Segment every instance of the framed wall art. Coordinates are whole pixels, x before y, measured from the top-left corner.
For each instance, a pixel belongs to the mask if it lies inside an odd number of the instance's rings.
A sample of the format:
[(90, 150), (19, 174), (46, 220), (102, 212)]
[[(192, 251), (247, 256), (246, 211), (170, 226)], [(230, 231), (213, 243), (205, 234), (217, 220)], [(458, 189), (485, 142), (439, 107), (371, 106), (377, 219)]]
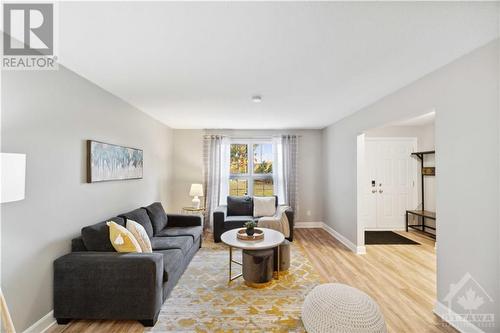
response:
[(91, 140), (87, 140), (87, 182), (90, 183), (116, 180), (139, 179), (143, 178), (143, 150), (132, 148)]

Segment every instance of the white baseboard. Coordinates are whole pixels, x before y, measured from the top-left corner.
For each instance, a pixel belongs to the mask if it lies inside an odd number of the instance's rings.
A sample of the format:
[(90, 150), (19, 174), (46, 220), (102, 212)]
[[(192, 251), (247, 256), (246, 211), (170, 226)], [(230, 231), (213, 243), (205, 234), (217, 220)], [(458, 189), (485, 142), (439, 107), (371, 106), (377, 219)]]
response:
[(451, 326), (457, 330), (462, 333), (485, 333), (482, 330), (470, 322), (465, 320), (466, 319), (462, 319), (455, 321), (449, 321), (448, 319), (453, 317), (458, 318), (463, 318), (457, 314), (440, 302), (436, 301), (434, 311), (434, 313), (446, 322)]
[(43, 333), (56, 324), (56, 321), (53, 314), (53, 311), (50, 311), (50, 312), (36, 322), (31, 326), (24, 331), (23, 333)]
[(356, 254), (366, 254), (366, 247), (364, 246), (357, 246), (356, 249)]
[(403, 227), (404, 228), (366, 228), (363, 230), (368, 231), (403, 231), (407, 230)]
[(325, 223), (323, 223), (323, 229), (326, 231), (343, 244), (353, 252), (357, 254), (362, 254), (366, 253), (366, 250), (364, 246), (359, 246), (359, 247), (344, 236), (335, 230)]
[(323, 228), (324, 223), (322, 222), (298, 222), (294, 223), (294, 228)]
[(365, 246), (357, 246), (348, 239), (325, 223), (323, 222), (297, 222), (294, 224), (294, 228), (320, 228), (326, 231), (331, 235), (338, 240), (347, 247), (353, 252), (357, 254), (366, 254), (366, 250)]

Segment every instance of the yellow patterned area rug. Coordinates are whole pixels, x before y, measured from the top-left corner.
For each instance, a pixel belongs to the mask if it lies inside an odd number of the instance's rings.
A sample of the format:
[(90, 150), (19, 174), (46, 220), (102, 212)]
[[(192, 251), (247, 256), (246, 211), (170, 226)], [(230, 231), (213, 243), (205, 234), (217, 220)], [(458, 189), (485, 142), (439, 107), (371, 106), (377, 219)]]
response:
[[(287, 274), (281, 275), (279, 280), (273, 280), (271, 284), (263, 288), (256, 289), (246, 286), (242, 277), (228, 284), (228, 266), (229, 256), (227, 246), (206, 241), (195, 256), (169, 297), (163, 305), (156, 325), (146, 332), (305, 332), (300, 318), (302, 304), (305, 297), (310, 290), (321, 282), (319, 274), (314, 270), (313, 266), (297, 244), (291, 244), (291, 266)], [(241, 261), (241, 250), (232, 251), (236, 260)], [(241, 273), (241, 267), (233, 264), (233, 274)]]

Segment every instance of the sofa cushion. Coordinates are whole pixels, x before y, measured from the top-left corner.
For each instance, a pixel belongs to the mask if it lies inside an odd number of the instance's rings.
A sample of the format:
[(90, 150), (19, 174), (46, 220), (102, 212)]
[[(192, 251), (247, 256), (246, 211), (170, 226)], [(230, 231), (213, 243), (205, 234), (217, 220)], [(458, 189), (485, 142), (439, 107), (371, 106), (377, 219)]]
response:
[(122, 214), (119, 215), (119, 217), (132, 220), (142, 225), (146, 231), (147, 234), (149, 238), (153, 237), (153, 229), (152, 224), (147, 212), (144, 208), (140, 208), (130, 212)]
[(181, 268), (184, 256), (180, 249), (170, 249), (166, 250), (153, 251), (155, 252), (163, 254), (164, 273), (163, 278), (164, 282), (168, 280), (169, 275), (173, 275), (177, 270)]
[(249, 221), (258, 221), (258, 219), (256, 219), (252, 216), (227, 216), (225, 221), (224, 224), (224, 229), (227, 230), (238, 228), (242, 228), (245, 223)]
[(190, 236), (194, 239), (192, 240), (195, 241), (201, 236), (203, 230), (201, 226), (195, 226), (193, 227), (168, 227), (159, 232), (158, 237), (163, 237), (167, 236), (171, 237), (180, 236)]
[(193, 237), (189, 236), (177, 236), (175, 237), (155, 237), (151, 238), (151, 244), (154, 251), (160, 250), (175, 249), (180, 249), (185, 256), (193, 245), (193, 241), (194, 243)]
[(120, 217), (115, 217), (102, 222), (88, 226), (84, 227), (81, 231), (83, 243), (88, 251), (109, 252), (116, 252), (110, 240), (109, 235), (109, 228), (106, 223), (108, 221), (112, 221), (122, 226), (125, 226), (125, 220)]
[(253, 201), (252, 197), (248, 196), (227, 196), (227, 216), (253, 216)]
[(153, 231), (155, 236), (159, 231), (160, 231), (164, 229), (167, 225), (167, 214), (166, 214), (162, 205), (160, 202), (156, 202), (152, 204), (146, 207), (145, 208), (152, 223)]
[(225, 222), (230, 222), (239, 221), (243, 222), (252, 221), (257, 221), (258, 219), (252, 216), (227, 216)]

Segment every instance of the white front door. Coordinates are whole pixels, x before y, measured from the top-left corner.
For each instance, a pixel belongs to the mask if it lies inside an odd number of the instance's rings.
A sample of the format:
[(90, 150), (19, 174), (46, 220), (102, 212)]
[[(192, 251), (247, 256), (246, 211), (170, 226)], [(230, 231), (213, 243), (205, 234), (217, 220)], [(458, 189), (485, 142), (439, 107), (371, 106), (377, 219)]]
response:
[(403, 229), (405, 225), (405, 211), (416, 206), (417, 195), (416, 191), (417, 163), (411, 156), (412, 152), (416, 151), (416, 138), (366, 138), (365, 147), (366, 174), (365, 183), (364, 200), (366, 215), (365, 229)]
[(378, 159), (377, 161), (378, 146), (377, 142), (372, 140), (365, 139), (365, 173), (363, 191), (363, 200), (364, 208), (362, 217), (364, 221), (364, 225), (366, 229), (377, 229), (377, 192), (378, 190), (376, 180), (378, 176)]

